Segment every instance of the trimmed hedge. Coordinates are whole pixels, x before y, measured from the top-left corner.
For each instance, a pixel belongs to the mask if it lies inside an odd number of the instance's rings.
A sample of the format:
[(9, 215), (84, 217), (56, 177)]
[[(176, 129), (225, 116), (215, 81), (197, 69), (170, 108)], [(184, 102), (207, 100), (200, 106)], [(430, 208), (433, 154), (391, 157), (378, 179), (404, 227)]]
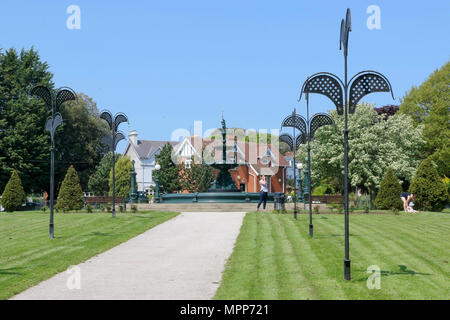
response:
[(386, 173), (381, 182), (379, 191), (374, 202), (375, 206), (379, 209), (388, 209), (392, 210), (395, 209), (402, 210), (403, 206), (400, 196), (402, 188), (397, 179), (392, 169), (389, 167)]
[(410, 186), (409, 191), (417, 196), (415, 203), (419, 209), (429, 211), (441, 211), (445, 206), (448, 200), (448, 193), (446, 187), (431, 160), (428, 158), (422, 161)]
[(57, 209), (68, 210), (80, 210), (83, 206), (83, 193), (80, 184), (78, 175), (76, 171), (72, 165), (71, 165), (68, 170), (64, 179), (61, 186), (58, 197), (56, 207)]
[(21, 180), (16, 170), (13, 170), (10, 178), (6, 186), (2, 195), (1, 203), (5, 210), (5, 211), (10, 212), (14, 211), (20, 208), (20, 207), (26, 199), (26, 195), (22, 186)]

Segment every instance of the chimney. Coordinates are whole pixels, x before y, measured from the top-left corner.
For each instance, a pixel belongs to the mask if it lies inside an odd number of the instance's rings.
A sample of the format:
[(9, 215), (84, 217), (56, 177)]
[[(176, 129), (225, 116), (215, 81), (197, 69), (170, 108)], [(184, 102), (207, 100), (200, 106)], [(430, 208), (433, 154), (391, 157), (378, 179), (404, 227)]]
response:
[(138, 134), (136, 130), (134, 130), (130, 132), (128, 136), (130, 142), (134, 144), (135, 145), (137, 145), (137, 140)]

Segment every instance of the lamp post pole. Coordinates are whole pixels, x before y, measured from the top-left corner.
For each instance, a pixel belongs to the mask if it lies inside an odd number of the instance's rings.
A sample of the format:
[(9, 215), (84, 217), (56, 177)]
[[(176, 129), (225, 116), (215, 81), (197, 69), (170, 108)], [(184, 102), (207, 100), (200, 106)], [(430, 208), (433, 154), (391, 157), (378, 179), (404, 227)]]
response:
[(311, 179), (310, 175), (311, 165), (311, 155), (310, 153), (311, 149), (310, 145), (311, 135), (311, 124), (309, 114), (309, 96), (307, 92), (306, 94), (307, 116), (308, 129), (307, 140), (307, 151), (308, 157), (307, 168), (309, 177), (308, 181), (309, 197), (308, 195), (309, 209), (309, 216), (310, 220), (309, 225), (309, 234), (312, 238), (313, 237), (313, 233), (312, 212), (312, 200)]
[(36, 86), (31, 90), (31, 94), (43, 99), (51, 112), (51, 116), (46, 120), (45, 130), (49, 131), (51, 138), (50, 181), (50, 210), (49, 233), (49, 238), (54, 239), (54, 169), (55, 163), (54, 159), (55, 147), (55, 141), (54, 139), (56, 128), (63, 123), (62, 117), (60, 113), (56, 112), (65, 101), (76, 100), (76, 95), (74, 91), (68, 87), (64, 87), (54, 90), (44, 86)]
[[(299, 191), (296, 191), (297, 187), (296, 174), (296, 148), (292, 148), (294, 149), (293, 160), (294, 179), (294, 219), (297, 220), (297, 206), (298, 194), (296, 198), (295, 196), (295, 193)], [(295, 137), (295, 126), (293, 126), (293, 137)], [(295, 117), (296, 110), (294, 109), (293, 116)]]
[(309, 190), (309, 170), (308, 166), (309, 160), (308, 162), (308, 157), (305, 158), (306, 168), (304, 174), (304, 181), (305, 185), (304, 192), (304, 209), (306, 212), (306, 196), (307, 194), (309, 198), (310, 191)]
[(110, 130), (110, 134), (102, 137), (102, 141), (107, 144), (112, 154), (112, 217), (115, 218), (115, 150), (119, 141), (125, 139), (124, 134), (118, 130), (119, 125), (124, 122), (128, 122), (128, 119), (126, 115), (122, 113), (117, 113), (114, 117), (109, 110), (103, 110), (100, 115), (100, 118), (104, 120), (108, 123)]
[[(300, 145), (304, 139), (305, 132), (304, 121), (302, 117), (296, 113), (295, 107), (292, 114), (287, 117), (282, 121), (281, 128), (286, 127), (293, 127), (293, 135), (285, 133), (280, 135), (279, 140), (287, 144), (290, 148), (293, 153), (293, 159), (294, 181), (294, 219), (297, 220), (297, 200), (298, 196), (295, 198), (297, 186), (296, 168), (296, 153)], [(296, 129), (301, 132), (296, 136)]]
[(315, 93), (327, 96), (335, 104), (338, 115), (344, 115), (344, 128), (343, 132), (344, 138), (344, 198), (345, 220), (344, 224), (345, 232), (344, 280), (351, 280), (350, 270), (349, 241), (348, 174), (348, 113), (353, 114), (359, 101), (366, 95), (375, 92), (390, 92), (395, 100), (390, 82), (385, 76), (378, 72), (369, 70), (363, 71), (358, 73), (348, 80), (348, 41), (351, 30), (351, 13), (349, 8), (347, 10), (345, 19), (341, 19), (340, 38), (340, 50), (343, 49), (344, 61), (344, 81), (334, 74), (327, 72), (320, 72), (308, 77), (302, 87), (299, 100), (300, 100), (303, 93)]

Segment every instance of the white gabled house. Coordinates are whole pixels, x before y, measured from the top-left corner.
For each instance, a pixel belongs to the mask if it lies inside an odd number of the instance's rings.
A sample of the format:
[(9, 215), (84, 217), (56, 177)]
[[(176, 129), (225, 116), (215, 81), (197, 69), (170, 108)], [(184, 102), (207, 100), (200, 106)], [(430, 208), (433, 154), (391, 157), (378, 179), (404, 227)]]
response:
[(165, 144), (169, 143), (175, 146), (180, 142), (159, 141), (145, 140), (138, 140), (138, 133), (134, 130), (128, 134), (128, 143), (125, 150), (124, 155), (135, 161), (136, 178), (138, 187), (138, 191), (146, 191), (150, 194), (151, 192), (150, 187), (155, 186), (153, 179), (153, 172), (156, 162), (156, 155), (158, 155)]

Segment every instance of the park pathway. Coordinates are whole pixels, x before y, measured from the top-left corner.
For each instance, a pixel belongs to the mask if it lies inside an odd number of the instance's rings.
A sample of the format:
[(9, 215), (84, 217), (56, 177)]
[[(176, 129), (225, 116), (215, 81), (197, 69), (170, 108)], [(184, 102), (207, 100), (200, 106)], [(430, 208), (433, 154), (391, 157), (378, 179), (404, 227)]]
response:
[(212, 299), (219, 285), (224, 266), (231, 253), (245, 214), (241, 212), (185, 212), (172, 219), (161, 224), (128, 241), (90, 259), (78, 265), (80, 278), (80, 289), (76, 289), (76, 271), (60, 273), (45, 281), (13, 297), (12, 299), (50, 299), (54, 300), (69, 299), (165, 299), (169, 300), (186, 299)]

